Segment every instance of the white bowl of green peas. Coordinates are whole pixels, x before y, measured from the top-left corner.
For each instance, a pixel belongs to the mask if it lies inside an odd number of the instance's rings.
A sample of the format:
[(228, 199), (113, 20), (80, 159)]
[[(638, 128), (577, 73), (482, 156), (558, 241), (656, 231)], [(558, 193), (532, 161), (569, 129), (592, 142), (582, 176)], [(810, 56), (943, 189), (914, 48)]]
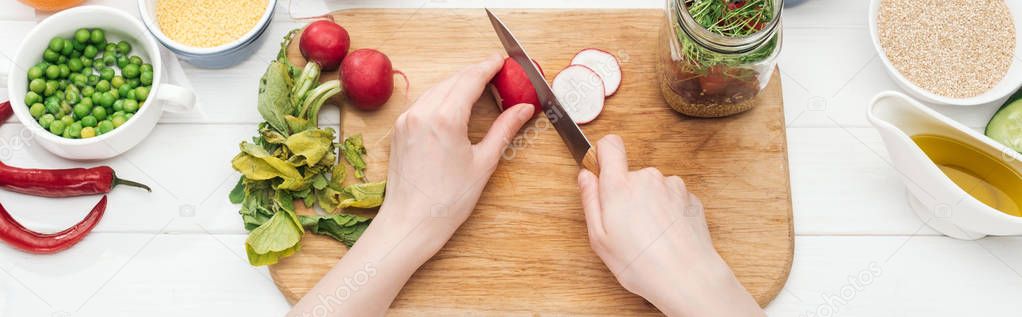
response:
[(28, 33), (14, 57), (14, 67), (8, 77), (8, 91), (14, 113), (32, 134), (34, 141), (51, 152), (64, 158), (84, 160), (106, 159), (121, 154), (138, 144), (151, 132), (163, 111), (190, 111), (195, 102), (194, 94), (185, 88), (161, 82), (163, 66), (158, 45), (146, 29), (136, 18), (116, 9), (97, 6), (82, 6), (55, 14), (44, 20)]

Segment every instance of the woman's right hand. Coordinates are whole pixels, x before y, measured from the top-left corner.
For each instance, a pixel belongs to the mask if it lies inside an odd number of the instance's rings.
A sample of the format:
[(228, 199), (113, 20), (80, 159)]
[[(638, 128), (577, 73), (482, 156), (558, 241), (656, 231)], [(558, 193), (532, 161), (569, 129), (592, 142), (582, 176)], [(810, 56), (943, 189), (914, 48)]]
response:
[(623, 139), (615, 135), (608, 135), (597, 143), (600, 177), (587, 170), (582, 170), (578, 178), (591, 247), (626, 289), (648, 300), (665, 313), (672, 316), (763, 316), (763, 311), (739, 282), (713, 247), (700, 200), (686, 189), (685, 184), (679, 176), (666, 177), (653, 167), (629, 172)]

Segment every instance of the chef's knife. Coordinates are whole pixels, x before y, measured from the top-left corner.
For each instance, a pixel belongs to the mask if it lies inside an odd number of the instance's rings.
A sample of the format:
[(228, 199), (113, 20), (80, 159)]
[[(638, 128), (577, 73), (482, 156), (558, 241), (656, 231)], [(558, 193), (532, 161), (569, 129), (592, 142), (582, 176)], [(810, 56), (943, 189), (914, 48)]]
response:
[(578, 165), (598, 175), (599, 171), (596, 150), (573, 120), (567, 114), (554, 94), (541, 73), (528, 55), (503, 22), (488, 9), (485, 9), (498, 37), (502, 43), (509, 57), (513, 58), (521, 66), (534, 88), (546, 116), (567, 146)]

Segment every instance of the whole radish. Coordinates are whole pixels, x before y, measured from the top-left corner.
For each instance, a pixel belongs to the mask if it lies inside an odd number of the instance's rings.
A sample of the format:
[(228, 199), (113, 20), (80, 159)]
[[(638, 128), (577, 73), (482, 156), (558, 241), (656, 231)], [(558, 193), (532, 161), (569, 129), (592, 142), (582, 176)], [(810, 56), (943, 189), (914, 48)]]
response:
[(363, 110), (376, 110), (386, 103), (392, 94), (394, 88), (393, 78), (394, 74), (405, 75), (399, 71), (393, 70), (390, 59), (383, 53), (373, 49), (360, 49), (351, 52), (341, 63), (340, 80), (347, 96), (354, 106)]
[(350, 46), (350, 40), (348, 32), (341, 26), (333, 22), (324, 20), (320, 20), (309, 24), (302, 33), (299, 42), (299, 47), (302, 54), (305, 59), (315, 62), (320, 65), (322, 71), (331, 71), (336, 70), (347, 54)]
[[(502, 111), (522, 103), (532, 104), (535, 108), (534, 115), (538, 115), (542, 110), (542, 106), (539, 101), (535, 90), (521, 66), (512, 58), (506, 57), (503, 66), (490, 82), (493, 88), (495, 97)], [(542, 74), (544, 72), (537, 62), (533, 61)]]

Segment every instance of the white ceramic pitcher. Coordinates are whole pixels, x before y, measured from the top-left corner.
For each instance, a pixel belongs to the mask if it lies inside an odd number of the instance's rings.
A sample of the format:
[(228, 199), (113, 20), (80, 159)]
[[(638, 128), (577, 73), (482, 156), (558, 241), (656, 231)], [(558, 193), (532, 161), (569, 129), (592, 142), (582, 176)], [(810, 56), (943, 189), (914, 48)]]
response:
[(953, 238), (969, 240), (978, 239), (988, 235), (1022, 235), (1022, 218), (1007, 214), (988, 206), (968, 194), (943, 173), (940, 169), (910, 137), (918, 135), (934, 135), (953, 139), (973, 147), (1003, 161), (1012, 169), (1022, 172), (1022, 155), (900, 93), (896, 92), (883, 92), (875, 97), (868, 110), (868, 119), (881, 135), (893, 164), (908, 189), (910, 205), (923, 222), (935, 230)]

